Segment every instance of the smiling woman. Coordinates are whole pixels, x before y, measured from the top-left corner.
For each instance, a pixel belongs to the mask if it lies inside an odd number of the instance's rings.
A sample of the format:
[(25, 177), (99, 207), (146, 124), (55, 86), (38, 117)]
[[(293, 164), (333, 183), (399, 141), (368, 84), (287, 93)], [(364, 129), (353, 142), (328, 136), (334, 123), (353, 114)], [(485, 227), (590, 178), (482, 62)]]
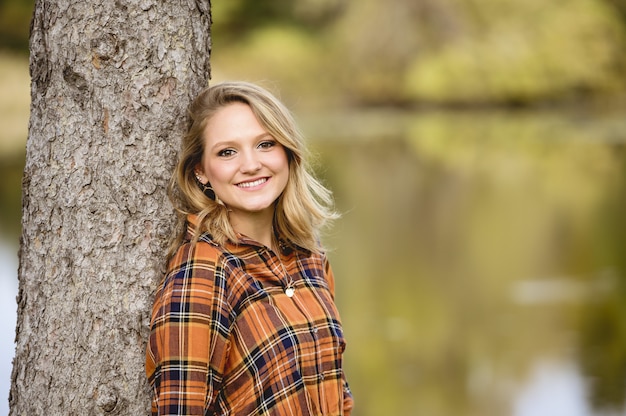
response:
[(172, 200), (180, 215), (181, 223), (169, 256), (167, 273), (158, 288), (152, 313), (151, 332), (146, 359), (146, 372), (153, 391), (152, 413), (162, 415), (236, 414), (241, 415), (349, 415), (352, 408), (352, 396), (347, 384), (342, 363), (345, 342), (338, 312), (334, 303), (334, 275), (319, 241), (319, 228), (336, 216), (330, 208), (330, 193), (308, 171), (303, 141), (288, 110), (267, 91), (253, 84), (234, 82), (218, 84), (203, 91), (191, 105), (189, 126), (171, 187)]
[(282, 193), (286, 186), (289, 174), (289, 165), (285, 148), (273, 138), (259, 122), (249, 106), (242, 103), (233, 103), (222, 108), (209, 120), (204, 130), (205, 151), (202, 160), (196, 167), (196, 177), (205, 186), (210, 183), (214, 191), (228, 208), (230, 222), (238, 232), (252, 237), (267, 246), (272, 246), (272, 224), (274, 213), (274, 203)]

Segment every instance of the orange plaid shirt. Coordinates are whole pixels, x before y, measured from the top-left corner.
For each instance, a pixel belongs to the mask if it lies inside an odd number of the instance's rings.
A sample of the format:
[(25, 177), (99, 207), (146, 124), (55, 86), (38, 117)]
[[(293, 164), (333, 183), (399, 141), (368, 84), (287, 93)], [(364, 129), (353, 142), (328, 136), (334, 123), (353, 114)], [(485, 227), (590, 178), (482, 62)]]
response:
[[(339, 315), (334, 303), (334, 278), (326, 257), (287, 245), (279, 255), (256, 242), (243, 238), (237, 243), (222, 247), (213, 242), (208, 234), (203, 234), (195, 245), (190, 244), (194, 226), (188, 224), (187, 239), (170, 261), (167, 272), (157, 291), (151, 318), (151, 331), (146, 356), (146, 373), (153, 390), (152, 415), (281, 415), (349, 415), (352, 408), (352, 397), (342, 369), (342, 356), (345, 346)], [(285, 269), (294, 281), (295, 293), (290, 299), (284, 292), (286, 282)]]

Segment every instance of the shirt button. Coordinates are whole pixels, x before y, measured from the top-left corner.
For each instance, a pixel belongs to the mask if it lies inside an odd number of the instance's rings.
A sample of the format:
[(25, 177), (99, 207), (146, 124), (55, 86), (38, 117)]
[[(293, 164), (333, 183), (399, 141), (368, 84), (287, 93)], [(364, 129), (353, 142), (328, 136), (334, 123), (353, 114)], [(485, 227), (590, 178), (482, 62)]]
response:
[(314, 327), (312, 332), (315, 334), (319, 333), (318, 332), (318, 328), (316, 327)]
[(323, 381), (325, 377), (324, 374), (319, 374), (318, 379), (321, 381)]

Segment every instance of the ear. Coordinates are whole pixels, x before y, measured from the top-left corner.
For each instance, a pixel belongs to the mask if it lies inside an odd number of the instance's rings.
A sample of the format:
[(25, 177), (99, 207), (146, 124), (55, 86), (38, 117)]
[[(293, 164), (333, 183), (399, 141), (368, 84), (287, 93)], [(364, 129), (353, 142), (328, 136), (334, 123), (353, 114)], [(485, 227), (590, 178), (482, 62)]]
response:
[(208, 179), (204, 174), (203, 168), (202, 167), (200, 163), (198, 163), (194, 168), (194, 174), (197, 180), (201, 183), (205, 185), (208, 183)]

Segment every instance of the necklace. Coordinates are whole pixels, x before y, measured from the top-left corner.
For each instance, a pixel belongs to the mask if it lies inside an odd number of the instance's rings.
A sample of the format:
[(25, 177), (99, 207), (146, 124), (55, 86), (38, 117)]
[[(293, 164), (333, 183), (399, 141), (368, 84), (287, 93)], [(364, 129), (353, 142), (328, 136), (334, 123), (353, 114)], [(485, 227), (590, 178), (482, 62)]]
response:
[(290, 298), (294, 296), (295, 292), (295, 289), (293, 285), (294, 284), (293, 280), (291, 276), (287, 271), (287, 270), (282, 261), (279, 254), (277, 257), (285, 275), (287, 276), (288, 280), (287, 284), (284, 290), (286, 296)]
[(276, 249), (275, 254), (277, 257), (283, 271), (285, 275), (288, 279), (286, 286), (284, 288), (284, 292), (287, 297), (291, 298), (295, 295), (295, 290), (293, 278), (291, 276), (288, 272), (282, 261), (281, 255), (285, 247), (284, 243), (279, 239), (275, 229), (272, 227), (273, 234), (272, 232), (273, 245)]
[(281, 256), (282, 251), (284, 247), (282, 243), (278, 242), (276, 245), (277, 249), (276, 255), (283, 271), (285, 275), (288, 279), (287, 283), (284, 289), (284, 292), (287, 297), (291, 298), (294, 296), (295, 292), (294, 282), (292, 277), (288, 272), (282, 261)]

